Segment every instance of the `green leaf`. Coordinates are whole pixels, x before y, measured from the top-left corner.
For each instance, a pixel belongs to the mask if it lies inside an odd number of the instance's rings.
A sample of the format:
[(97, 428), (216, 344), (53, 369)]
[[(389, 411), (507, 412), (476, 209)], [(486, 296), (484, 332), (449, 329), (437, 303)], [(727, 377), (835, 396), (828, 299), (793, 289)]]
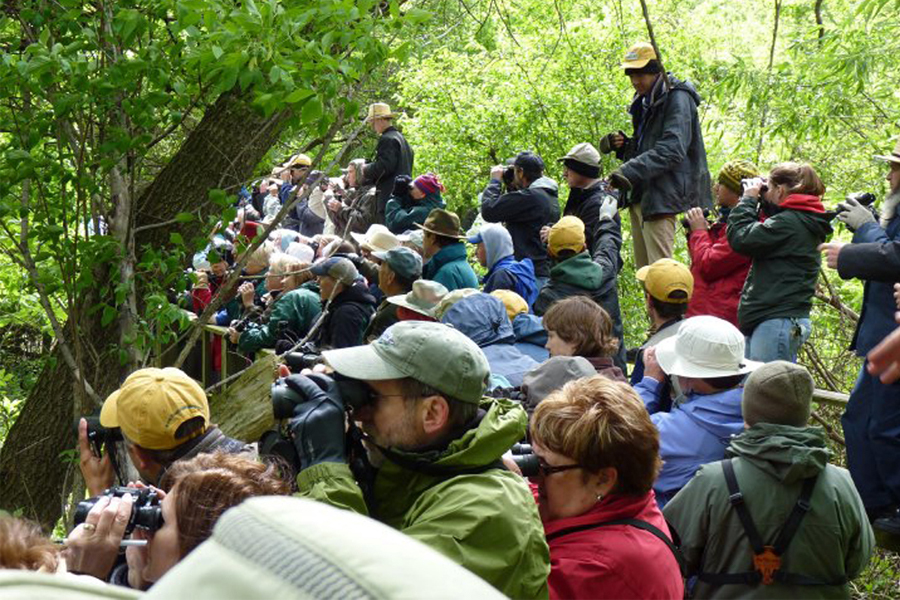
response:
[(101, 317), (101, 326), (105, 327), (111, 323), (115, 319), (117, 315), (117, 311), (112, 307), (104, 304)]
[(285, 101), (290, 104), (293, 104), (305, 100), (315, 94), (313, 91), (306, 89), (297, 89), (292, 92), (285, 97)]
[(180, 212), (175, 217), (175, 221), (181, 223), (191, 222), (195, 219), (195, 215), (193, 213), (185, 212)]
[(175, 232), (171, 232), (169, 235), (169, 242), (177, 246), (184, 247), (184, 242), (182, 237), (179, 233)]
[(316, 95), (307, 101), (303, 106), (301, 113), (301, 121), (305, 124), (309, 124), (321, 118), (323, 110), (323, 107), (320, 99)]

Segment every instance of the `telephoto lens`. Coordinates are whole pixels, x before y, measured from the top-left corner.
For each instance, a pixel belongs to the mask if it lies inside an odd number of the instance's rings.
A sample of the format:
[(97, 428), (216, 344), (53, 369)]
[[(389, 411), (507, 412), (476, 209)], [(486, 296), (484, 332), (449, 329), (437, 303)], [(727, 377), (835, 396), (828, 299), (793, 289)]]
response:
[(106, 490), (103, 494), (78, 503), (75, 510), (74, 521), (75, 527), (85, 522), (87, 515), (101, 497), (122, 497), (126, 494), (131, 494), (134, 500), (130, 517), (125, 530), (125, 535), (131, 534), (136, 527), (152, 532), (158, 530), (163, 524), (161, 500), (156, 490), (149, 488), (131, 488), (123, 486), (117, 486)]
[(513, 454), (512, 459), (519, 469), (523, 477), (533, 477), (538, 475), (540, 470), (538, 456), (532, 453), (525, 454)]
[(531, 445), (526, 443), (517, 443), (512, 446), (510, 450), (513, 455), (520, 455), (533, 454), (533, 450)]

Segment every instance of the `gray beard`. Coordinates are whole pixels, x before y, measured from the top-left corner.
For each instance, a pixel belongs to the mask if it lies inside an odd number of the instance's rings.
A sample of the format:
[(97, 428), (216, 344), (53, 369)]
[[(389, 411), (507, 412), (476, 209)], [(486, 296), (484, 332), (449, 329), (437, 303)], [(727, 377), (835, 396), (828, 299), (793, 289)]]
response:
[(880, 213), (880, 224), (884, 229), (896, 215), (898, 204), (900, 204), (900, 189), (892, 190), (883, 201)]

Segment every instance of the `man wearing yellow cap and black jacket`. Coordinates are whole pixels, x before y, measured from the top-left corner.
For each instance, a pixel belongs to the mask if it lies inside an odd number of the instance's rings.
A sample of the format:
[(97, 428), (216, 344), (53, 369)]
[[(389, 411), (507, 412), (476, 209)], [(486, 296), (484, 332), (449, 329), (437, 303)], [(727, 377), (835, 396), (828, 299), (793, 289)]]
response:
[[(133, 372), (124, 382), (121, 387), (106, 399), (101, 410), (100, 422), (103, 427), (121, 429), (130, 458), (145, 483), (157, 485), (166, 471), (174, 462), (191, 458), (202, 453), (217, 451), (255, 454), (254, 447), (228, 437), (209, 421), (210, 413), (206, 394), (201, 386), (178, 368), (147, 368)], [(113, 472), (108, 455), (98, 458), (92, 454), (87, 437), (87, 423), (83, 418), (79, 425), (80, 465), (90, 495), (98, 495), (113, 484)]]
[(610, 175), (611, 186), (628, 193), (630, 200), (630, 213), (636, 268), (646, 266), (661, 258), (671, 257), (673, 251), (676, 215), (693, 207), (712, 208), (710, 179), (698, 113), (701, 98), (692, 84), (664, 73), (653, 46), (647, 43), (639, 43), (629, 49), (621, 66), (631, 81), (635, 94), (629, 111), (632, 117), (633, 135), (629, 138), (621, 132), (608, 134), (600, 142), (600, 150), (605, 153), (614, 152), (625, 163)]

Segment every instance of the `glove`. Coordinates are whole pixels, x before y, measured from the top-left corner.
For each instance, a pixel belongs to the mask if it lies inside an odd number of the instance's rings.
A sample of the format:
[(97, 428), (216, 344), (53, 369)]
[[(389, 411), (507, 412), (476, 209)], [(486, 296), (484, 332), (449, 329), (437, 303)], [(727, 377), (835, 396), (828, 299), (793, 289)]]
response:
[(621, 191), (629, 191), (633, 188), (631, 182), (622, 174), (621, 170), (617, 169), (610, 174), (609, 178), (610, 184), (612, 187)]
[(620, 130), (620, 131), (607, 134), (608, 135), (602, 137), (599, 142), (599, 150), (604, 154), (608, 154), (618, 150), (621, 148), (616, 148), (613, 142), (613, 138), (617, 135), (622, 136), (625, 141), (622, 146), (623, 148), (627, 143), (628, 139), (624, 132)]
[(870, 222), (875, 222), (875, 217), (869, 209), (854, 199), (850, 198), (839, 204), (838, 208), (841, 212), (837, 215), (837, 219), (846, 224), (849, 229), (854, 232), (860, 228), (863, 224)]
[(613, 220), (616, 215), (618, 208), (618, 199), (610, 194), (605, 194), (599, 208), (599, 221)]
[(304, 469), (317, 464), (327, 462), (345, 463), (345, 415), (344, 406), (336, 384), (332, 378), (319, 374), (307, 375), (291, 375), (285, 379), (285, 384), (300, 397), (301, 401), (294, 405), (294, 415), (290, 422), (290, 429), (293, 435), (293, 441)]

